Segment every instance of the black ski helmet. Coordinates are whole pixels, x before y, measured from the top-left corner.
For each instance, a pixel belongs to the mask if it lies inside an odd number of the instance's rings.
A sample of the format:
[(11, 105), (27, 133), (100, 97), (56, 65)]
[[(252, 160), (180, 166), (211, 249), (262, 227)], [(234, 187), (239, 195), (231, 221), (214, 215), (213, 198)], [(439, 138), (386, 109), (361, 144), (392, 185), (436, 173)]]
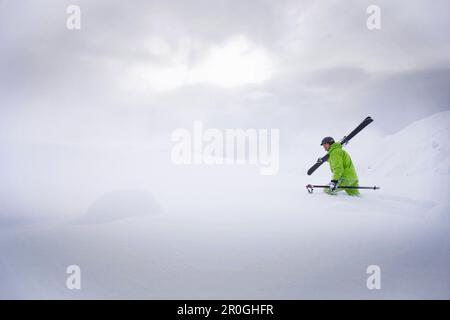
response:
[(336, 142), (334, 140), (332, 137), (326, 137), (322, 139), (321, 146), (327, 143), (329, 143), (331, 145)]

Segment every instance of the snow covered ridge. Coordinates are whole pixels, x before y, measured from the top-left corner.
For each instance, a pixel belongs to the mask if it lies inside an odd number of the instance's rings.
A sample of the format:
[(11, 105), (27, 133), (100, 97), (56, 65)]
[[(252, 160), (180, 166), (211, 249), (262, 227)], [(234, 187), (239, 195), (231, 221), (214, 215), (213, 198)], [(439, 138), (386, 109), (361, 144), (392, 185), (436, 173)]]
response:
[(367, 174), (374, 176), (403, 176), (428, 175), (449, 175), (449, 163), (450, 147), (448, 141), (450, 134), (450, 111), (443, 111), (418, 121), (414, 122), (400, 131), (392, 135), (387, 136), (380, 141), (374, 143), (367, 162), (368, 166)]

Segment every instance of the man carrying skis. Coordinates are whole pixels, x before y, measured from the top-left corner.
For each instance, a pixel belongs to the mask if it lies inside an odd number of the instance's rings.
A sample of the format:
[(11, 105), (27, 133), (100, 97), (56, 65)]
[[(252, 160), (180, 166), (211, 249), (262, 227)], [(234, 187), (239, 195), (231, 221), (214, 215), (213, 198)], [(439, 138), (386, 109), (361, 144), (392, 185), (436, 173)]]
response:
[[(334, 195), (342, 189), (338, 189), (339, 185), (348, 186), (358, 186), (358, 178), (350, 156), (346, 151), (342, 149), (342, 145), (338, 142), (335, 142), (332, 137), (326, 137), (322, 140), (321, 144), (328, 153), (329, 157), (328, 161), (333, 175), (329, 186), (331, 187), (323, 190), (329, 194)], [(344, 189), (349, 196), (358, 196), (359, 193), (358, 189)]]

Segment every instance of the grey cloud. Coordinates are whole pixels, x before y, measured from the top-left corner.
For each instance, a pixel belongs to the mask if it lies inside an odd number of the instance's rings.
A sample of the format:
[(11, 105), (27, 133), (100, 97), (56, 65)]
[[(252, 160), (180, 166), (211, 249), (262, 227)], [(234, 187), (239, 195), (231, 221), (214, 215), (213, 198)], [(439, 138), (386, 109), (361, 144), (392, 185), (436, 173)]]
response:
[[(356, 111), (362, 114), (373, 112), (387, 118), (400, 113), (405, 103), (411, 106), (411, 113), (400, 121), (385, 128), (389, 130), (399, 129), (413, 119), (446, 108), (446, 94), (449, 42), (446, 37), (449, 23), (443, 9), (449, 5), (445, 2), (399, 2), (381, 1), (383, 29), (379, 32), (370, 32), (365, 28), (366, 8), (371, 1), (352, 1), (344, 4), (334, 1), (319, 2), (309, 1), (260, 1), (256, 6), (254, 1), (203, 1), (136, 1), (129, 3), (114, 1), (2, 2), (1, 20), (0, 90), (5, 101), (0, 110), (5, 119), (18, 119), (16, 112), (8, 109), (23, 110), (34, 107), (52, 117), (53, 110), (70, 109), (73, 116), (61, 114), (61, 126), (72, 119), (81, 119), (86, 112), (91, 112), (93, 118), (122, 117), (123, 111), (132, 109), (137, 118), (148, 117), (158, 124), (155, 128), (163, 126), (171, 127), (177, 120), (191, 116), (251, 123), (278, 124), (291, 127), (307, 126), (325, 115), (342, 114)], [(163, 94), (144, 93), (122, 93), (120, 86), (121, 72), (128, 64), (140, 61), (163, 65), (168, 62), (149, 53), (145, 46), (147, 40), (153, 36), (159, 37), (176, 49), (184, 38), (197, 43), (190, 48), (189, 59), (201, 62), (209, 45), (219, 43), (236, 34), (244, 34), (252, 41), (265, 47), (279, 62), (270, 80), (258, 85), (248, 85), (235, 89), (221, 88), (205, 84), (178, 88)], [(82, 30), (73, 33), (65, 29), (65, 7), (70, 4), (79, 4), (82, 9)], [(254, 92), (268, 92), (255, 101), (247, 99)], [(411, 87), (422, 88), (410, 92)]]
[(450, 109), (450, 94), (448, 90), (450, 86), (450, 68), (443, 68), (441, 69), (430, 69), (398, 73), (387, 76), (381, 76), (374, 82), (366, 88), (367, 92), (363, 99), (359, 94), (360, 103), (365, 103), (373, 115), (381, 119), (380, 126), (390, 132), (397, 131), (412, 122), (437, 112)]

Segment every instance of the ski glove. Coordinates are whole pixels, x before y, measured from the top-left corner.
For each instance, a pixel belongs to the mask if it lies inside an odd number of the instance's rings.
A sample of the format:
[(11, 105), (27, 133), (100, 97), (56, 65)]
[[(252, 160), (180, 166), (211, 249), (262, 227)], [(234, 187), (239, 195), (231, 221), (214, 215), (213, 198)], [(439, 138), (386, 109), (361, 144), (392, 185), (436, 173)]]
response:
[(337, 180), (331, 180), (330, 185), (329, 183), (330, 191), (334, 192), (335, 191), (336, 191), (339, 185), (339, 181)]

